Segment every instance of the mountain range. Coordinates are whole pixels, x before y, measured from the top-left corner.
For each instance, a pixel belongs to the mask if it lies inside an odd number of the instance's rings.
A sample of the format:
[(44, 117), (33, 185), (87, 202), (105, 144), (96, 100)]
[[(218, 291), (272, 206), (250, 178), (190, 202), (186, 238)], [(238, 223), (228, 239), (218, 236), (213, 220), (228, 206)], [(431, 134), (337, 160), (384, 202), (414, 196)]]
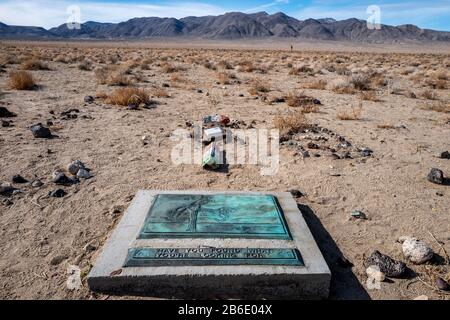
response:
[(231, 12), (219, 16), (187, 17), (181, 19), (152, 17), (136, 18), (120, 23), (110, 23), (88, 22), (81, 24), (79, 29), (69, 29), (66, 24), (48, 30), (38, 27), (12, 26), (0, 23), (0, 38), (8, 39), (128, 39), (173, 38), (178, 37), (228, 40), (277, 37), (282, 38), (290, 38), (378, 43), (421, 42), (438, 41), (450, 42), (450, 32), (422, 29), (413, 25), (404, 25), (396, 26), (382, 25), (380, 30), (369, 30), (366, 21), (353, 18), (345, 20), (337, 21), (331, 18), (298, 20), (281, 12), (270, 15), (265, 12), (249, 14), (237, 12)]

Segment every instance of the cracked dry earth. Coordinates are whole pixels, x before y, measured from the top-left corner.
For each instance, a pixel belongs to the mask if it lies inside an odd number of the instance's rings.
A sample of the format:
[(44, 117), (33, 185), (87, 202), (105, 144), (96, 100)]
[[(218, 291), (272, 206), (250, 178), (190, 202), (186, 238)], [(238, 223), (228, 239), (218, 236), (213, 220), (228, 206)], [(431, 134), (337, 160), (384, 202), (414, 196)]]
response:
[[(58, 44), (28, 47), (24, 44), (1, 43), (0, 56), (10, 58), (0, 74), (0, 105), (17, 114), (12, 120), (12, 127), (0, 127), (0, 182), (9, 184), (16, 173), (31, 181), (38, 177), (45, 184), (37, 189), (29, 184), (12, 184), (23, 192), (0, 198), (0, 299), (95, 299), (114, 298), (91, 293), (87, 287), (85, 277), (108, 236), (139, 189), (189, 189), (275, 191), (300, 190), (305, 196), (298, 199), (302, 211), (333, 273), (330, 299), (411, 299), (424, 294), (433, 299), (448, 299), (450, 295), (433, 289), (436, 273), (449, 280), (450, 269), (439, 260), (417, 266), (405, 261), (397, 239), (401, 236), (414, 236), (428, 242), (439, 256), (446, 257), (442, 248), (450, 253), (450, 186), (429, 183), (426, 177), (431, 168), (439, 168), (450, 177), (450, 161), (437, 156), (450, 148), (449, 81), (443, 76), (444, 87), (432, 89), (427, 81), (439, 70), (450, 71), (450, 54), (402, 54), (220, 50), (94, 47), (76, 49)], [(330, 150), (338, 147), (339, 141), (322, 132), (298, 134), (290, 144), (283, 143), (280, 148), (280, 169), (275, 176), (260, 176), (260, 167), (249, 165), (230, 166), (228, 173), (206, 171), (197, 165), (174, 165), (171, 161), (172, 142), (169, 135), (177, 128), (186, 128), (186, 122), (199, 121), (203, 116), (218, 113), (260, 128), (272, 128), (274, 117), (294, 109), (283, 102), (269, 103), (273, 97), (283, 96), (294, 91), (301, 92), (322, 102), (316, 111), (306, 114), (308, 121), (345, 138), (351, 143), (350, 156), (337, 159)], [(103, 92), (110, 94), (116, 87), (99, 84), (94, 71), (82, 71), (77, 66), (84, 59), (91, 59), (94, 68), (114, 63), (123, 64), (133, 60), (129, 76), (158, 102), (157, 108), (132, 111), (98, 98), (92, 104), (84, 103), (84, 96)], [(354, 121), (339, 120), (338, 114), (354, 109), (360, 102), (360, 92), (338, 94), (328, 86), (338, 78), (346, 78), (332, 67), (343, 67), (352, 72), (376, 70), (386, 78), (386, 84), (371, 87), (377, 97), (376, 101), (363, 100), (362, 114)], [(417, 275), (383, 282), (379, 291), (367, 289), (364, 260), (374, 249), (405, 262)], [(93, 178), (62, 189), (68, 193), (64, 198), (50, 198), (48, 192), (57, 189), (50, 176), (58, 168), (64, 169), (77, 158), (92, 169)], [(50, 67), (49, 71), (31, 71), (40, 87), (36, 91), (18, 91), (8, 87), (8, 73), (21, 67), (20, 61), (32, 55), (37, 56)], [(218, 64), (222, 60), (228, 61), (236, 78), (229, 84), (217, 84), (217, 72), (204, 63)], [(83, 286), (78, 292), (66, 289), (67, 267), (71, 264), (82, 268)], [(29, 129), (32, 124), (52, 122), (50, 128), (57, 137), (53, 139), (34, 139)], [(253, 95), (249, 91), (254, 78), (262, 80), (270, 91)], [(241, 71), (237, 66), (241, 60), (249, 60), (261, 69), (250, 72)], [(321, 78), (329, 84), (323, 89), (306, 89), (307, 84)], [(162, 68), (166, 62), (183, 67), (175, 74), (165, 72)], [(350, 215), (355, 209), (367, 214), (367, 220), (352, 220)], [(62, 120), (61, 113), (70, 109), (78, 109), (77, 117)], [(290, 74), (290, 69), (306, 64), (312, 72)], [(341, 254), (353, 263), (353, 268), (343, 266), (338, 262)], [(436, 101), (421, 97), (424, 90), (433, 90)], [(169, 97), (155, 97), (164, 83)], [(368, 148), (374, 152), (371, 156), (361, 156), (359, 148)], [(308, 158), (303, 158), (299, 145), (312, 155)], [(308, 142), (316, 144), (320, 149), (308, 148)], [(147, 145), (142, 144), (142, 136), (147, 136)], [(146, 68), (140, 63), (145, 59), (149, 60)], [(416, 99), (406, 92), (415, 92)]]

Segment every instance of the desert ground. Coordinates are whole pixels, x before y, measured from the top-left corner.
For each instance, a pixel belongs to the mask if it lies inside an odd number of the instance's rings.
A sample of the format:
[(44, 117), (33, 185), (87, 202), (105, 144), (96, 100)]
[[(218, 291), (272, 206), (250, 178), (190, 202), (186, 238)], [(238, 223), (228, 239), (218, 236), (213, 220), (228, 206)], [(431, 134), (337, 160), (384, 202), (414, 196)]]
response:
[[(86, 277), (104, 243), (139, 189), (187, 190), (191, 189), (271, 191), (299, 190), (303, 195), (296, 200), (332, 272), (331, 299), (413, 299), (424, 294), (431, 299), (450, 299), (450, 293), (435, 288), (436, 277), (450, 280), (448, 257), (450, 250), (450, 188), (448, 183), (434, 184), (426, 179), (431, 168), (439, 168), (450, 178), (450, 161), (441, 157), (441, 153), (450, 150), (450, 47), (442, 48), (435, 53), (416, 49), (411, 53), (392, 51), (383, 53), (382, 49), (333, 51), (332, 46), (318, 50), (295, 50), (194, 48), (98, 45), (94, 43), (2, 42), (0, 46), (0, 105), (17, 116), (3, 118), (0, 130), (0, 183), (10, 184), (16, 191), (0, 196), (0, 299), (118, 299), (90, 292), (86, 284)], [(262, 176), (258, 165), (231, 165), (225, 170), (205, 170), (198, 164), (176, 166), (171, 160), (172, 132), (179, 128), (188, 129), (205, 115), (226, 114), (238, 128), (277, 128), (281, 130), (280, 169), (275, 176)], [(366, 258), (375, 250), (407, 263), (411, 271), (402, 279), (386, 279), (380, 289), (370, 290), (366, 284)], [(427, 242), (435, 252), (434, 259), (418, 266), (405, 259), (398, 239), (402, 236), (412, 236)], [(80, 160), (90, 168), (92, 177), (70, 186), (58, 186), (51, 179), (56, 169), (64, 170), (73, 160)], [(68, 265), (80, 266), (83, 285), (80, 290), (69, 290), (66, 285)], [(29, 127), (38, 123), (51, 130), (52, 139), (35, 139)], [(67, 193), (63, 198), (51, 197), (48, 193), (61, 188)], [(367, 219), (353, 219), (350, 214), (356, 210), (363, 212)], [(11, 180), (18, 174), (29, 182), (17, 184)]]

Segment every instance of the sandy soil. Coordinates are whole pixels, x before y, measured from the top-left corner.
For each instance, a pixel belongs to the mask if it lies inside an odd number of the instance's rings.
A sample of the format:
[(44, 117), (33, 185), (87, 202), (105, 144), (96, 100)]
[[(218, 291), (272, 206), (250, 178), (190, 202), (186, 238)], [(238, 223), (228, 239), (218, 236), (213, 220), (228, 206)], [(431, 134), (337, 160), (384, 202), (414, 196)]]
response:
[[(432, 167), (440, 168), (450, 177), (450, 161), (436, 156), (450, 148), (450, 114), (429, 109), (438, 102), (421, 98), (421, 92), (428, 89), (425, 80), (433, 77), (433, 72), (444, 69), (449, 77), (450, 54), (362, 54), (226, 50), (140, 49), (71, 48), (4, 43), (0, 50), (0, 56), (9, 55), (22, 59), (34, 53), (49, 65), (50, 71), (31, 71), (40, 86), (38, 90), (19, 91), (8, 88), (8, 72), (19, 68), (19, 64), (6, 64), (4, 73), (0, 73), (0, 105), (17, 114), (10, 128), (0, 128), (0, 182), (11, 182), (12, 175), (19, 174), (31, 181), (37, 176), (45, 183), (37, 189), (28, 184), (14, 186), (23, 191), (0, 203), (0, 299), (101, 299), (106, 297), (90, 293), (84, 281), (80, 291), (69, 291), (66, 286), (68, 264), (82, 267), (84, 278), (106, 239), (138, 189), (189, 189), (275, 191), (300, 190), (306, 195), (297, 201), (333, 273), (331, 299), (411, 299), (424, 293), (433, 299), (448, 299), (450, 295), (433, 290), (435, 274), (450, 279), (450, 268), (437, 260), (425, 265), (408, 265), (418, 275), (382, 283), (381, 290), (367, 290), (364, 260), (375, 249), (404, 261), (398, 237), (406, 235), (415, 236), (429, 243), (438, 255), (446, 257), (430, 233), (450, 252), (450, 186), (432, 184), (425, 178)], [(271, 128), (274, 117), (292, 108), (285, 103), (271, 104), (263, 100), (299, 90), (321, 101), (320, 111), (307, 114), (309, 121), (340, 134), (353, 144), (352, 153), (360, 146), (374, 150), (373, 157), (335, 160), (326, 152), (319, 152), (321, 157), (302, 158), (293, 147), (281, 146), (280, 170), (276, 176), (261, 176), (258, 166), (230, 166), (228, 172), (211, 172), (194, 165), (174, 166), (169, 158), (173, 144), (169, 135), (177, 128), (186, 128), (186, 121), (198, 121), (205, 115), (219, 113), (247, 123), (255, 122), (255, 128)], [(130, 111), (98, 99), (92, 104), (83, 103), (84, 97), (100, 91), (111, 93), (116, 87), (98, 84), (94, 71), (79, 70), (77, 66), (84, 56), (94, 61), (94, 66), (104, 65), (101, 60), (118, 53), (120, 61), (150, 59), (150, 70), (133, 67), (130, 74), (141, 74), (135, 85), (153, 93), (166, 82), (169, 98), (153, 98), (160, 103), (155, 109)], [(344, 65), (353, 70), (377, 69), (389, 80), (387, 85), (374, 88), (379, 101), (363, 101), (362, 115), (355, 121), (338, 120), (337, 115), (359, 104), (359, 94), (338, 94), (331, 90), (305, 89), (307, 83), (321, 78), (330, 83), (343, 76), (326, 70), (329, 63)], [(49, 192), (58, 188), (51, 180), (52, 172), (58, 168), (64, 169), (74, 159), (80, 159), (91, 169), (94, 177), (75, 186), (64, 187), (68, 195), (61, 199), (47, 197)], [(268, 73), (231, 71), (240, 83), (217, 84), (217, 72), (189, 60), (189, 57), (207, 59), (214, 63), (227, 59), (235, 67), (243, 58), (266, 68)], [(39, 122), (45, 124), (50, 119), (55, 139), (34, 139), (28, 127)], [(271, 91), (255, 98), (248, 91), (254, 78), (262, 79)], [(179, 79), (161, 71), (161, 59), (186, 68), (177, 73)], [(315, 71), (311, 74), (289, 75), (290, 65), (309, 65)], [(449, 80), (446, 89), (432, 89), (441, 103), (448, 106), (450, 99)], [(62, 120), (60, 113), (72, 108), (79, 109), (78, 119)], [(362, 210), (369, 220), (350, 220), (352, 210)], [(338, 259), (342, 254), (354, 264), (353, 269), (339, 266)], [(67, 63), (52, 61), (60, 53), (72, 59)], [(416, 93), (417, 100), (402, 94), (391, 94), (409, 91)], [(328, 136), (329, 141), (317, 144), (334, 146), (337, 142)], [(148, 144), (144, 146), (141, 138), (148, 135)], [(90, 243), (96, 250), (85, 250)]]

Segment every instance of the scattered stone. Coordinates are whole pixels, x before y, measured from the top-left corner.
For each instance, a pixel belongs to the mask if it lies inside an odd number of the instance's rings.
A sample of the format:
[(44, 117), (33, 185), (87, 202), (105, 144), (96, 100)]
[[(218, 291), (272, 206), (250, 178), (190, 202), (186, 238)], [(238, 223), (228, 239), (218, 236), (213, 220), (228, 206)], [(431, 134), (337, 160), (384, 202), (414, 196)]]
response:
[(27, 180), (20, 175), (15, 175), (14, 177), (13, 175), (12, 181), (13, 183), (22, 184), (26, 183), (29, 181)]
[(139, 106), (137, 105), (129, 105), (127, 108), (127, 110), (135, 111), (139, 109)]
[(96, 246), (91, 243), (89, 243), (84, 247), (84, 251), (87, 252), (91, 252), (96, 250), (97, 249)]
[(88, 179), (92, 177), (92, 176), (89, 171), (83, 168), (82, 168), (78, 171), (77, 176), (79, 178)]
[(203, 92), (203, 90), (199, 89), (198, 88), (197, 93), (202, 94)]
[(50, 262), (51, 265), (55, 266), (60, 264), (69, 257), (65, 256), (66, 255), (59, 255), (54, 257), (53, 257)]
[(440, 277), (439, 276), (436, 280), (436, 285), (439, 290), (448, 291), (450, 290), (450, 286), (449, 283), (442, 278)]
[(41, 181), (42, 180), (37, 179), (35, 180), (31, 183), (31, 186), (35, 188), (39, 188), (45, 184)]
[(430, 182), (437, 184), (443, 184), (444, 182), (444, 172), (436, 168), (432, 168), (430, 172), (427, 177)]
[(15, 188), (10, 185), (11, 184), (5, 183), (4, 184), (0, 184), (0, 195), (8, 197), (12, 195), (15, 189)]
[(399, 240), (400, 243), (402, 243), (402, 248), (405, 258), (416, 264), (422, 264), (434, 257), (434, 253), (430, 246), (424, 242), (412, 237), (401, 237)]
[(300, 198), (304, 196), (304, 195), (301, 191), (294, 189), (290, 190), (289, 191), (294, 198)]
[(84, 102), (87, 103), (93, 103), (95, 100), (93, 96), (87, 95), (89, 96), (85, 96), (84, 98)]
[(441, 153), (440, 158), (445, 159), (450, 159), (450, 152), (448, 151), (443, 152)]
[(67, 169), (69, 173), (73, 175), (77, 175), (78, 171), (81, 169), (85, 169), (85, 167), (84, 163), (79, 160), (76, 160), (69, 164)]
[(360, 151), (362, 156), (365, 157), (370, 157), (373, 153), (373, 151), (371, 149), (367, 148), (362, 148), (358, 151)]
[(2, 120), (1, 123), (2, 127), (11, 127), (13, 122), (11, 121), (6, 120)]
[(376, 250), (375, 250), (367, 260), (367, 263), (369, 266), (374, 265), (379, 267), (380, 271), (388, 277), (392, 277), (394, 278), (403, 276), (406, 272), (407, 268), (406, 269), (406, 264), (400, 261), (396, 261), (388, 256), (383, 254)]
[(429, 300), (428, 296), (424, 295), (420, 295), (422, 296), (419, 296), (413, 299), (414, 300), (422, 300), (426, 301), (424, 300)]
[(164, 88), (170, 88), (170, 85), (166, 83), (163, 83), (162, 86)]
[(356, 211), (351, 212), (351, 217), (355, 219), (358, 219), (367, 220), (367, 218), (366, 214), (361, 211), (355, 210)]
[(332, 153), (331, 156), (333, 159), (334, 160), (340, 160), (341, 158), (338, 154), (334, 153)]
[(63, 172), (57, 171), (53, 173), (53, 182), (58, 185), (70, 185), (80, 182), (75, 178), (68, 178)]
[(320, 147), (316, 144), (312, 142), (310, 142), (307, 144), (307, 148), (315, 150), (320, 149)]
[(380, 269), (378, 266), (371, 265), (366, 269), (366, 273), (369, 278), (373, 279), (378, 282), (382, 282), (384, 281), (386, 276), (385, 275)]
[(78, 117), (78, 113), (80, 113), (80, 110), (78, 109), (76, 109), (72, 108), (74, 109), (70, 109), (61, 113), (61, 120), (66, 120), (77, 119)]
[(6, 206), (10, 206), (14, 204), (10, 199), (3, 199), (2, 202), (2, 204)]
[(0, 105), (0, 118), (5, 118), (16, 117), (16, 114), (12, 112), (11, 112), (5, 107), (1, 107)]
[(32, 128), (30, 128), (35, 138), (43, 138), (47, 139), (52, 137), (51, 130), (45, 127), (40, 123), (37, 124), (30, 127)]
[(49, 196), (52, 197), (59, 198), (63, 198), (66, 194), (66, 192), (62, 189), (59, 189), (49, 192)]

